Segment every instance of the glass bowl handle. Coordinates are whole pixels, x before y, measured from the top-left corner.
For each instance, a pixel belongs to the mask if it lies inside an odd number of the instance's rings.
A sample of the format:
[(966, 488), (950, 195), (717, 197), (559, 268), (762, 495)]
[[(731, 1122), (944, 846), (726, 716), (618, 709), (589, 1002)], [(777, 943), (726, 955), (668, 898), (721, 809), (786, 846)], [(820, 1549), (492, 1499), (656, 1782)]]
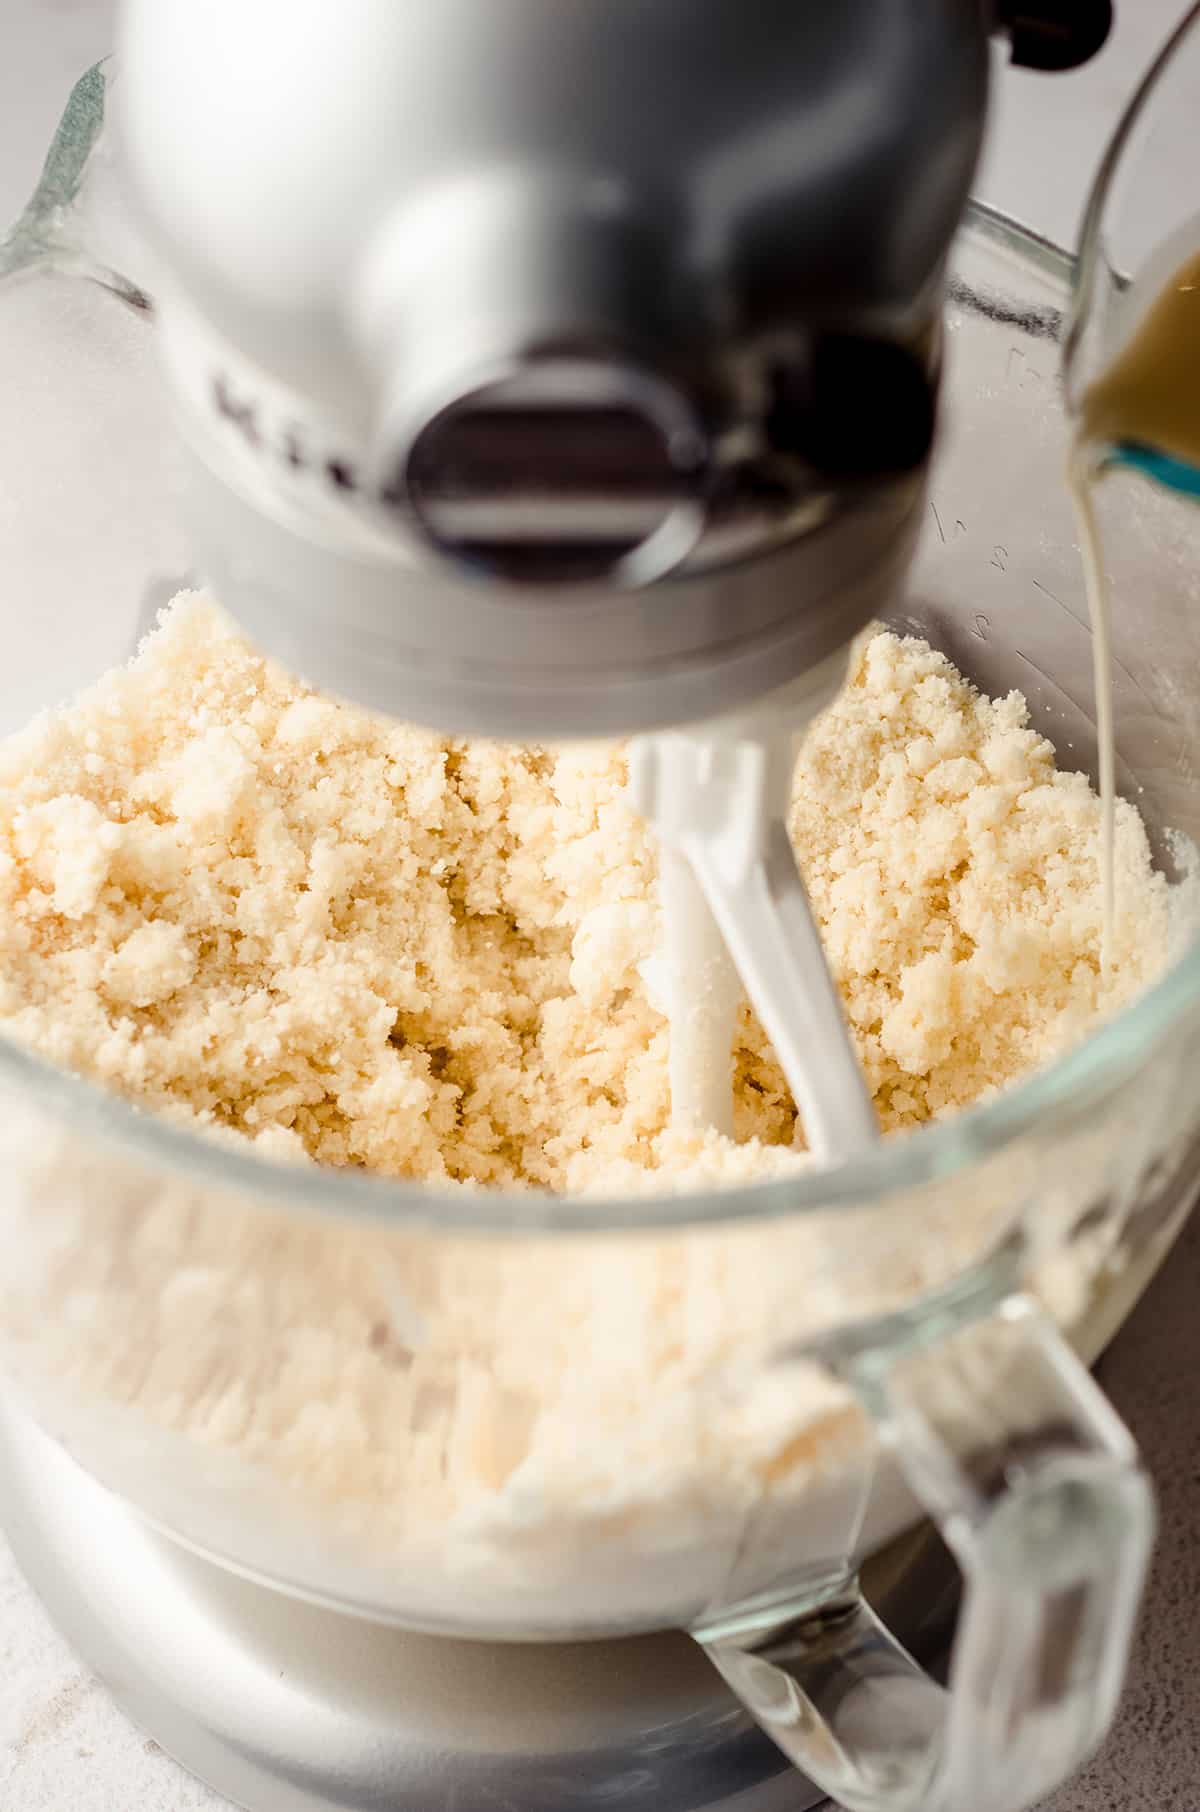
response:
[(801, 1607), (729, 1611), (693, 1632), (754, 1718), (811, 1780), (852, 1812), (1022, 1812), (1058, 1786), (1091, 1755), (1109, 1728), (1120, 1695), (1154, 1532), (1153, 1498), (1129, 1432), (1060, 1334), (1029, 1299), (1016, 1295), (985, 1321), (899, 1354), (862, 1353), (844, 1368), (962, 1568), (965, 1595), (946, 1690), (917, 1665), (874, 1614), (850, 1574)]

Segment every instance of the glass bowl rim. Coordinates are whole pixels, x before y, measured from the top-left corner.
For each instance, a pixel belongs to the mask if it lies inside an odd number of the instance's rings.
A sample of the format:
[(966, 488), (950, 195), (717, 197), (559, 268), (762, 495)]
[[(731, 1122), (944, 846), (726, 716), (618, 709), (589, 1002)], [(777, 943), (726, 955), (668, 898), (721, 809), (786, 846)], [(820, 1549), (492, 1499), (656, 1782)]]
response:
[[(869, 1155), (836, 1168), (799, 1168), (795, 1175), (717, 1191), (689, 1190), (623, 1197), (551, 1194), (547, 1191), (446, 1187), (353, 1171), (279, 1162), (176, 1125), (87, 1080), (56, 1068), (0, 1036), (0, 1083), (34, 1095), (41, 1110), (66, 1122), (74, 1132), (183, 1179), (294, 1211), (456, 1235), (649, 1233), (663, 1230), (763, 1222), (799, 1214), (880, 1207), (891, 1196), (951, 1177), (994, 1154), (1053, 1115), (1118, 1084), (1139, 1066), (1200, 996), (1200, 945), (1198, 938), (1178, 957), (1161, 979), (1077, 1047), (1000, 1096), (910, 1132), (891, 1136)], [(1061, 248), (984, 203), (972, 202), (962, 228), (1033, 265), (1063, 291), (1062, 326), (1078, 263)]]

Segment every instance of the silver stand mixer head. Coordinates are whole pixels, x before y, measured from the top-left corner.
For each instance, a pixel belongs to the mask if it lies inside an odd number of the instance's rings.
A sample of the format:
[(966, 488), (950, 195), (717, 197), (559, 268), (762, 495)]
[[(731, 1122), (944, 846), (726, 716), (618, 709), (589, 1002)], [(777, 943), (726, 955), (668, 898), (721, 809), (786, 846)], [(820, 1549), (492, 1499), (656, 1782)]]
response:
[(847, 0), (836, 12), (788, 0), (628, 3), (452, 0), (432, 9), (368, 0), (308, 20), (282, 51), (275, 30), (224, 0), (212, 11), (129, 0), (122, 33), (122, 125), (132, 185), (159, 265), (154, 278), (181, 430), (191, 452), (196, 551), (225, 604), (257, 640), (314, 681), (393, 714), (457, 732), (536, 739), (619, 735), (731, 711), (816, 666), (855, 634), (895, 590), (911, 549), (932, 429), (942, 266), (978, 155), (989, 70), (984, 17), (949, 0)]

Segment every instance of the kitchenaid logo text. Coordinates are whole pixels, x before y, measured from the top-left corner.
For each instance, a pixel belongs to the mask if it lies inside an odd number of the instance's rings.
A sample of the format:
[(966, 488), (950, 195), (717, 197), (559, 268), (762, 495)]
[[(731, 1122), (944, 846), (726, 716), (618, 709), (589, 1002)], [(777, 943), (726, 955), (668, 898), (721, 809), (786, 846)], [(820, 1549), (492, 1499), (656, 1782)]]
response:
[(403, 491), (389, 486), (376, 487), (366, 482), (356, 461), (341, 451), (319, 451), (312, 444), (312, 429), (296, 421), (269, 420), (271, 412), (262, 399), (239, 388), (225, 371), (214, 372), (209, 385), (210, 404), (218, 420), (235, 430), (246, 448), (256, 456), (265, 458), (297, 475), (314, 475), (335, 493), (348, 498), (361, 498), (394, 510), (405, 502)]

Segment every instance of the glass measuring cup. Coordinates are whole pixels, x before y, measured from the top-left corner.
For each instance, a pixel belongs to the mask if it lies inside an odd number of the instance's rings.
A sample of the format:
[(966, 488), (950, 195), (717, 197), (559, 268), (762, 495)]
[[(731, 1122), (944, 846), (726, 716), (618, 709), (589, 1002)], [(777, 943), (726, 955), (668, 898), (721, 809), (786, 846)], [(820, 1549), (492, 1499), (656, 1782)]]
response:
[[(1166, 289), (1200, 253), (1200, 206), (1195, 188), (1179, 182), (1178, 171), (1186, 169), (1194, 154), (1197, 95), (1200, 90), (1200, 5), (1189, 8), (1138, 86), (1106, 149), (1086, 205), (1072, 304), (1064, 342), (1063, 375), (1069, 410), (1079, 420), (1089, 391), (1112, 372)], [(1190, 497), (1200, 496), (1200, 464), (1182, 449), (1123, 437), (1092, 454), (1102, 466), (1122, 466)], [(1196, 291), (1195, 342), (1200, 348), (1200, 293)], [(1190, 379), (1188, 390), (1200, 393), (1200, 385)]]
[[(700, 1198), (561, 1203), (510, 1195), (453, 1196), (364, 1176), (294, 1171), (186, 1135), (0, 1044), (2, 1216), (10, 1259), (0, 1295), (5, 1360), (21, 1399), (87, 1469), (158, 1526), (278, 1588), (445, 1634), (551, 1640), (678, 1626), (691, 1631), (783, 1747), (848, 1806), (1017, 1807), (1044, 1793), (1091, 1749), (1112, 1714), (1149, 1537), (1151, 1510), (1132, 1446), (1058, 1330), (1092, 1358), (1160, 1261), (1189, 1203), (1200, 1102), (1200, 958), (1189, 948), (1162, 986), (1043, 1077), (841, 1171)], [(94, 236), (103, 211), (102, 75), (79, 91), (1, 300), (0, 357), (14, 435), (1, 454), (10, 638), (0, 703), (6, 729), (127, 655), (151, 603), (190, 560), (173, 524), (169, 433), (148, 331), (153, 285)], [(926, 634), (993, 693), (1021, 684), (1038, 725), (1087, 766), (1089, 652), (1067, 504), (1057, 485), (1064, 433), (1054, 394), (1054, 349), (1070, 269), (1054, 251), (979, 212), (958, 248), (949, 314), (947, 432), (932, 484), (924, 554), (894, 624)], [(1131, 514), (1123, 555), (1145, 609), (1118, 629), (1118, 737), (1152, 829), (1200, 830), (1200, 793), (1188, 765), (1200, 704), (1174, 669), (1173, 625), (1193, 569), (1194, 533), (1150, 513)], [(923, 1678), (860, 1598), (854, 1564), (920, 1513), (942, 1523), (970, 1584), (950, 1696)], [(418, 1435), (450, 1402), (468, 1428), (450, 1514), (420, 1512)], [(550, 1414), (529, 1381), (550, 1374), (561, 1384)], [(191, 1413), (213, 1379), (221, 1414)], [(313, 1418), (332, 1443), (309, 1465)], [(478, 1312), (466, 1331), (459, 1307), (468, 1284)], [(415, 1368), (426, 1389), (418, 1405), (403, 1393)], [(300, 1390), (278, 1393), (301, 1353)]]

